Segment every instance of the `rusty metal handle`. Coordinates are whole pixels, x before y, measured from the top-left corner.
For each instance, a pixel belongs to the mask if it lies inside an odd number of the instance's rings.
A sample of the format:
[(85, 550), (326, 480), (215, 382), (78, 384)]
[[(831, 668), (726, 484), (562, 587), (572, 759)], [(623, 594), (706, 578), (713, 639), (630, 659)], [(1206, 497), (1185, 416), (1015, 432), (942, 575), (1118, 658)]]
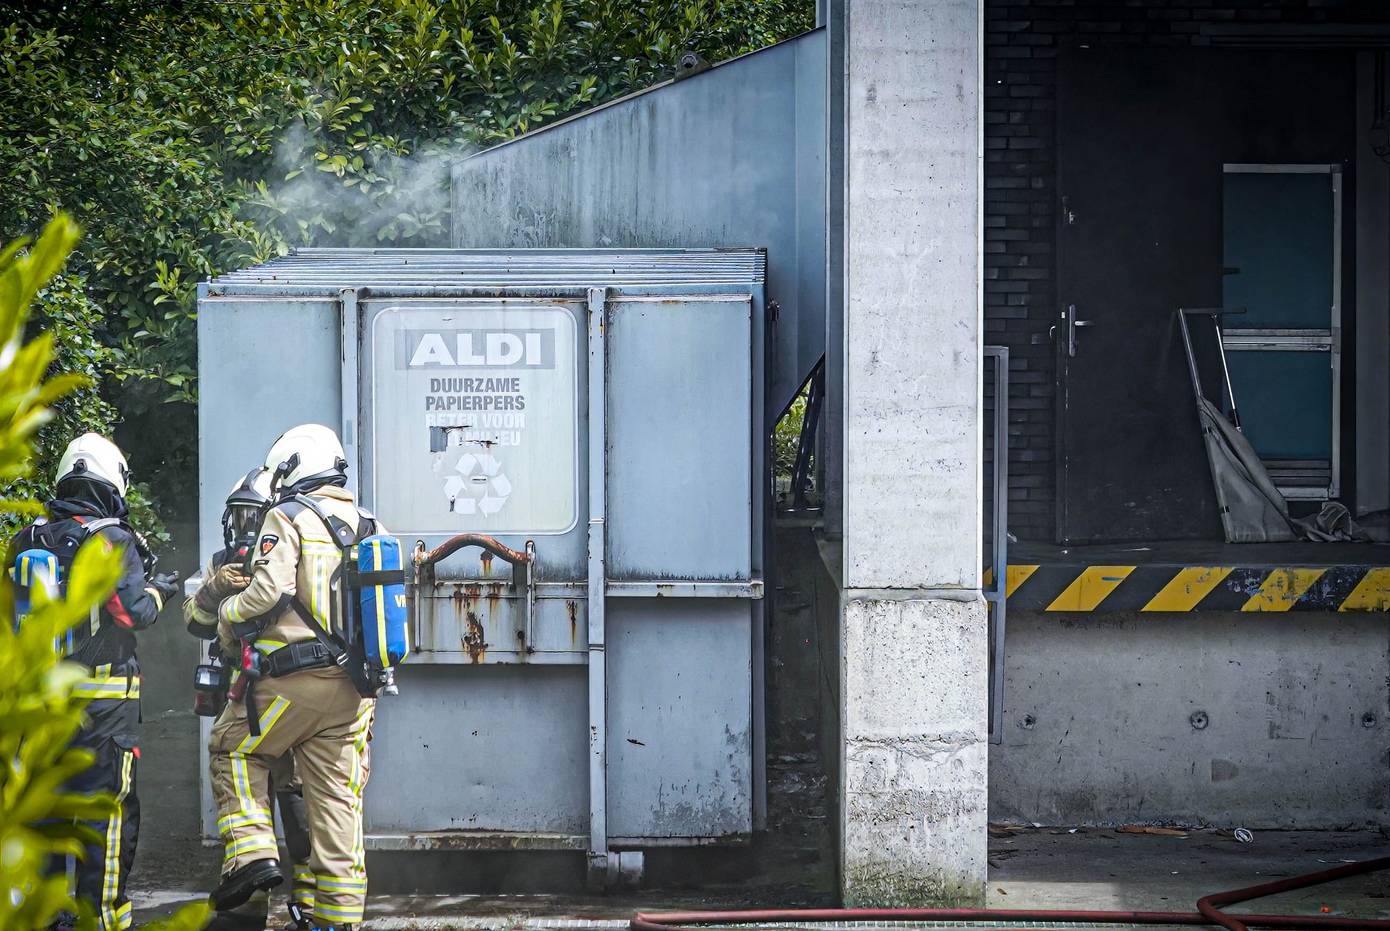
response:
[[(412, 562), (417, 570), (410, 586), (414, 600), (417, 625), (424, 606), (422, 588), (433, 584), (434, 565), (461, 549), (474, 546), (511, 564), (513, 589), (525, 585), (525, 627), (519, 632), (526, 653), (535, 653), (534, 642), (536, 603), (536, 554), (534, 541), (526, 540), (525, 553), (512, 549), (491, 536), (478, 533), (462, 533), (452, 537), (431, 551), (426, 552), (423, 541), (416, 541)], [(414, 641), (419, 644), (418, 630)]]
[(422, 548), (416, 551), (414, 560), (417, 567), (432, 566), (461, 549), (471, 546), (476, 546), (516, 567), (528, 565), (534, 558), (533, 554), (520, 552), (507, 546), (491, 536), (478, 533), (463, 533), (452, 537), (427, 553), (423, 553)]

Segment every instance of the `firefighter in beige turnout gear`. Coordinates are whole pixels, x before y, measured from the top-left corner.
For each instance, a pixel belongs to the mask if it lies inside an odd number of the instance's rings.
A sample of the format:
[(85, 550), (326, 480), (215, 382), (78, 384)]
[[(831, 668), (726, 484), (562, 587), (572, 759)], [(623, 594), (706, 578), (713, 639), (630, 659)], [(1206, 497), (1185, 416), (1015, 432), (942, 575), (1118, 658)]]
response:
[[(240, 680), (240, 651), (225, 655), (218, 640), (217, 608), (222, 600), (244, 590), (251, 581), (247, 572), (264, 512), (271, 503), (271, 471), (259, 466), (238, 480), (227, 497), (222, 519), (223, 548), (214, 554), (202, 571), (203, 584), (196, 595), (186, 599), (183, 610), (187, 630), (202, 641), (211, 641), (208, 650), (209, 658), (219, 660), (232, 676), (231, 690), (239, 694), (245, 683)], [(287, 903), (293, 930), (308, 931), (314, 903), (314, 876), (309, 866), (310, 844), (305, 803), (290, 751), (271, 762), (270, 773), (278, 819), (293, 866), (293, 880)], [(269, 894), (262, 889), (234, 910), (216, 913), (203, 931), (262, 931), (267, 927)]]
[(313, 929), (340, 928), (361, 922), (367, 886), (362, 831), (362, 795), (368, 776), (368, 746), (375, 704), (342, 661), (342, 642), (334, 634), (342, 553), (323, 518), (330, 518), (362, 531), (375, 519), (358, 509), (345, 486), (346, 461), (337, 437), (327, 426), (307, 425), (290, 430), (273, 445), (265, 464), (274, 471), (279, 500), (266, 514), (256, 540), (250, 584), (218, 605), (219, 637), (227, 651), (239, 640), (252, 640), (259, 669), (243, 701), (230, 703), (214, 725), (210, 742), (212, 783), (225, 850), (222, 882), (210, 900), (218, 911), (233, 909), (255, 894), (283, 882), (270, 812), (270, 770), (275, 759), (292, 750), (306, 800), (311, 842), (310, 866), (316, 887), (312, 921)]

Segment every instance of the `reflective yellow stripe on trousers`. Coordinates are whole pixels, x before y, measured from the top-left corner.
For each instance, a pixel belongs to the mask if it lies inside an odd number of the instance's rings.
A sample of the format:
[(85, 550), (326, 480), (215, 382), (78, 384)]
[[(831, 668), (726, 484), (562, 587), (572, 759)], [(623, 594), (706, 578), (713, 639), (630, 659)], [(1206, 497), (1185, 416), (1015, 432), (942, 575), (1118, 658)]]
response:
[(249, 828), (254, 827), (268, 829), (274, 828), (270, 812), (264, 809), (254, 809), (241, 811), (220, 818), (216, 824), (220, 835), (230, 834), (234, 828)]
[[(360, 709), (354, 723), (353, 745), (354, 749), (352, 768), (348, 784), (353, 794), (353, 802), (358, 830), (354, 843), (352, 871), (357, 879), (339, 880), (343, 882), (360, 882), (364, 891), (366, 886), (365, 848), (361, 831), (362, 823), (363, 794), (368, 774), (363, 765), (375, 708), (373, 703), (365, 702)], [(320, 888), (325, 888), (321, 881)]]
[(105, 838), (105, 850), (100, 908), (101, 925), (104, 931), (123, 931), (131, 925), (130, 903), (117, 907), (116, 900), (120, 890), (121, 846), (123, 823), (123, 803), (131, 789), (134, 760), (133, 752), (122, 750), (118, 791), (116, 797), (118, 808), (108, 820)]
[(316, 901), (313, 913), (316, 918), (344, 924), (356, 924), (361, 922), (364, 914), (364, 905), (340, 906)]
[(237, 755), (243, 755), (255, 752), (263, 740), (291, 703), (282, 696), (276, 696), (271, 703), (259, 716), (259, 734), (247, 734), (233, 753)]
[(316, 889), (323, 891), (331, 891), (353, 893), (364, 893), (367, 888), (367, 877), (355, 878), (357, 877), (347, 878), (315, 875)]
[[(224, 866), (239, 856), (260, 851), (277, 851), (278, 845), (267, 809), (260, 804), (252, 787), (246, 756), (254, 752), (291, 703), (282, 696), (276, 696), (259, 716), (259, 734), (247, 734), (229, 757), (233, 787), (241, 810), (219, 819), (219, 831), (225, 835)], [(241, 837), (235, 836), (236, 830), (245, 830)]]
[(316, 899), (316, 877), (307, 863), (295, 863), (293, 877), (293, 885), (290, 897), (293, 901), (297, 902), (306, 910), (312, 912)]

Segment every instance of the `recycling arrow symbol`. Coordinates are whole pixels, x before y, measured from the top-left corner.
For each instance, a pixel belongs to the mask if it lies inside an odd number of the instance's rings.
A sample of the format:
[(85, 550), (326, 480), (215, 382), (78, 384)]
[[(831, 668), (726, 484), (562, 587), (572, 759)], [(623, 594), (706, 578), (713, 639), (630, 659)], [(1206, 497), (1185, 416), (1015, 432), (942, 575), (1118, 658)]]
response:
[(455, 474), (449, 475), (445, 481), (444, 490), (449, 502), (449, 510), (455, 514), (491, 516), (501, 510), (512, 490), (510, 482), (501, 469), (501, 464), (496, 457), (490, 454), (475, 455), (468, 453), (461, 456), (454, 468)]

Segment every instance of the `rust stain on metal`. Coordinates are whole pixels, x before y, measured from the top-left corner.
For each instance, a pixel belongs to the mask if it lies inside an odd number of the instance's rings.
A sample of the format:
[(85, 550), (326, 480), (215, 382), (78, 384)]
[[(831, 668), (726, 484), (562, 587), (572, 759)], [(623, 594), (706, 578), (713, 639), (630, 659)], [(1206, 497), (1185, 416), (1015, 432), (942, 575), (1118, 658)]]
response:
[(573, 600), (567, 600), (566, 605), (566, 610), (570, 627), (572, 644), (575, 639), (577, 634), (578, 604)]
[[(441, 851), (524, 850), (583, 849), (582, 839), (539, 833), (509, 833), (465, 827), (458, 829), (408, 835), (408, 843), (401, 849)], [(454, 823), (471, 824), (477, 820), (474, 816), (467, 819), (451, 819)]]
[(492, 572), (493, 555), (489, 552), (485, 551), (481, 557), (482, 573), (486, 576), (490, 576)]
[(461, 833), (450, 833), (440, 832), (436, 835), (429, 837), (427, 841), (422, 841), (420, 846), (424, 849), (437, 850), (465, 850), (472, 849), (473, 843), (471, 838)]
[(485, 596), (488, 604), (489, 613), (495, 612), (500, 602), (503, 587), (502, 583), (494, 582), (487, 585)]
[(455, 585), (452, 595), (452, 599), (456, 613), (460, 613), (464, 610), (466, 598), (462, 585)]
[(462, 639), (464, 650), (468, 653), (473, 664), (479, 664), (484, 661), (488, 645), (485, 641), (485, 631), (476, 613), (470, 610), (465, 613), (467, 630)]

